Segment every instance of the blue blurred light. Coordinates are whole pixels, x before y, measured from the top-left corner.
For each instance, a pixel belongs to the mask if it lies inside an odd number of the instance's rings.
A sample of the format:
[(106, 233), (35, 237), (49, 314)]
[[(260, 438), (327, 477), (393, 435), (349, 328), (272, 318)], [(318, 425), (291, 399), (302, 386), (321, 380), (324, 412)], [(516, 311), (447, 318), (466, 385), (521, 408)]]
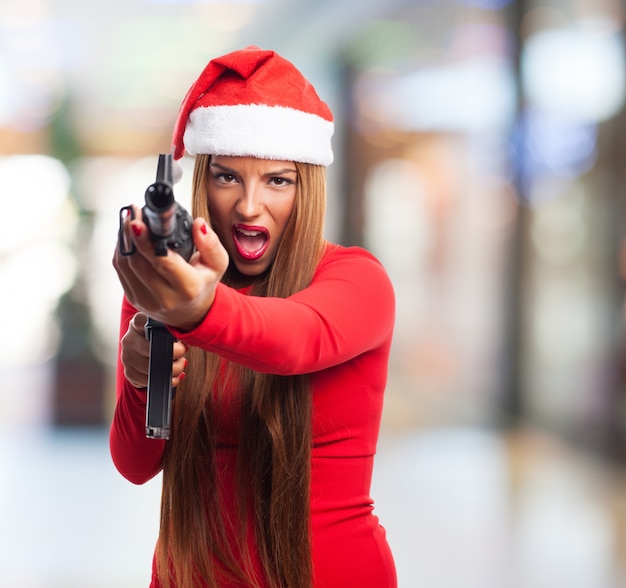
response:
[(514, 156), (519, 172), (523, 190), (527, 197), (532, 193), (533, 183), (537, 180), (550, 177), (574, 180), (587, 172), (595, 165), (597, 157), (597, 140), (598, 132), (597, 125), (566, 117), (539, 111), (533, 110), (526, 113), (517, 124), (514, 140)]
[(566, 177), (577, 177), (589, 170), (595, 162), (596, 152), (597, 126), (590, 124), (586, 124), (575, 120), (563, 118), (553, 115), (544, 115), (536, 113), (530, 117), (527, 138), (527, 150), (530, 160), (537, 173), (551, 173), (555, 175)]

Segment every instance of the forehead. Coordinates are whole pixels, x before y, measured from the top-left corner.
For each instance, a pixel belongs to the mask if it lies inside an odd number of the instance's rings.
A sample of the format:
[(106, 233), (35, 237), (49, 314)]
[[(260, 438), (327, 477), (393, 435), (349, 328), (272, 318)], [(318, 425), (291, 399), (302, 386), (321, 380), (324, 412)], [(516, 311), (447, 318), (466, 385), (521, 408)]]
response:
[(254, 157), (231, 156), (219, 155), (213, 155), (211, 158), (211, 165), (216, 165), (230, 169), (237, 170), (249, 170), (260, 171), (264, 173), (269, 171), (284, 170), (289, 170), (296, 171), (296, 167), (294, 163), (290, 161), (280, 160), (262, 159)]

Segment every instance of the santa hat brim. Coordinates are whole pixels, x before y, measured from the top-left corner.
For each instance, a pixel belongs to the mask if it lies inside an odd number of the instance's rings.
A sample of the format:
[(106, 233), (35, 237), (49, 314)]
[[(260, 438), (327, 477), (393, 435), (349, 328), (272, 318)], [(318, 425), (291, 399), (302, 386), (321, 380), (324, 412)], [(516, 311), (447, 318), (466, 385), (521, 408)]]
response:
[(334, 123), (316, 115), (286, 107), (251, 104), (241, 105), (198, 107), (190, 113), (184, 136), (184, 142), (187, 152), (192, 155), (205, 154), (240, 156), (250, 156), (265, 159), (306, 162), (326, 166), (332, 164), (333, 156), (330, 139), (334, 131)]

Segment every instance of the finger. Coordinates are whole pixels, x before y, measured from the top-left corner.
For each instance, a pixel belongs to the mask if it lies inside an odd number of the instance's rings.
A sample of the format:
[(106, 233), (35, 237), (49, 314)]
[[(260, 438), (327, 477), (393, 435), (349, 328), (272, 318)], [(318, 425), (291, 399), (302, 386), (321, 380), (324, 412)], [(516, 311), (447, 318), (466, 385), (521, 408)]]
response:
[(172, 387), (176, 388), (184, 378), (186, 374), (185, 373), (185, 369), (188, 365), (188, 361), (185, 357), (181, 357), (173, 362), (172, 369)]
[(174, 377), (178, 376), (183, 372), (184, 372), (188, 364), (187, 359), (183, 357), (177, 360), (173, 361), (172, 366), (172, 374)]
[[(147, 387), (148, 381), (148, 367), (149, 363), (148, 352), (143, 350), (140, 345), (133, 349), (131, 345), (123, 345), (122, 350), (122, 362), (124, 369), (124, 376), (137, 388), (143, 388)], [(135, 333), (133, 337), (139, 337)]]
[[(130, 322), (126, 332), (121, 339), (122, 345), (132, 351), (143, 349), (149, 345), (145, 336), (145, 329), (141, 329), (141, 319), (135, 319), (136, 315)], [(142, 313), (136, 313), (144, 316)]]
[(176, 341), (173, 346), (173, 360), (177, 360), (184, 357), (186, 353), (189, 348), (186, 344), (180, 341)]
[(120, 238), (125, 240), (124, 249), (129, 251), (131, 242), (135, 250), (132, 254), (126, 255), (122, 254), (119, 239), (113, 256), (112, 263), (127, 297), (133, 303), (146, 298), (151, 302), (155, 301), (147, 278), (153, 270), (144, 253), (146, 246), (136, 247), (142, 234), (145, 242), (148, 231), (145, 224), (141, 220), (141, 210), (133, 204), (135, 219), (131, 221), (131, 216), (127, 215), (122, 222), (122, 228)]
[(145, 244), (140, 245), (136, 242), (135, 252), (131, 255), (123, 256), (117, 248), (113, 260), (113, 265), (126, 296), (134, 306), (149, 313), (158, 306), (163, 290), (166, 294), (171, 295), (171, 287), (155, 269), (152, 258), (156, 257), (153, 249), (149, 249), (147, 255), (144, 255), (146, 248)]
[[(119, 275), (124, 276), (127, 287), (141, 291), (134, 282), (135, 276), (140, 284), (150, 284), (149, 292), (158, 287), (177, 289), (180, 285), (180, 269), (186, 265), (186, 261), (174, 251), (166, 249), (168, 255), (162, 256), (155, 254), (155, 242), (151, 239), (149, 228), (143, 220), (142, 210), (133, 204), (134, 216), (133, 220), (128, 215), (123, 222), (123, 231), (126, 239), (134, 244), (136, 253), (126, 256), (122, 255), (118, 244), (114, 258), (114, 265)], [(162, 280), (162, 284), (155, 283), (159, 276)]]
[[(131, 321), (127, 330), (121, 340), (121, 344), (122, 360), (127, 367), (147, 363), (147, 359), (149, 355), (149, 342), (145, 336), (145, 330), (141, 328), (142, 317), (146, 315), (135, 315)], [(147, 365), (143, 369), (147, 374)]]
[(153, 274), (155, 268), (158, 268), (169, 255), (169, 249), (167, 256), (160, 256), (155, 254), (155, 242), (151, 239), (149, 229), (147, 225), (143, 220), (141, 211), (138, 207), (134, 206), (135, 214), (135, 219), (125, 218), (123, 225), (123, 229), (127, 239), (132, 240), (135, 247), (135, 252), (130, 255), (122, 255), (118, 248), (116, 251), (115, 262), (116, 267), (123, 273), (127, 273), (129, 268), (138, 278), (144, 279)]
[(146, 314), (142, 312), (137, 312), (132, 318), (130, 323), (130, 327), (138, 334), (145, 338), (145, 329), (148, 318)]
[[(133, 373), (148, 374), (149, 358), (149, 342), (138, 334), (133, 332), (133, 335), (123, 338), (122, 342), (121, 357), (122, 363), (125, 369)], [(130, 337), (134, 337), (135, 341), (131, 341)]]
[(147, 387), (148, 381), (149, 354), (149, 345), (145, 338), (132, 329), (130, 329), (122, 339), (121, 361), (124, 368), (124, 376), (137, 388), (143, 388)]
[(151, 238), (149, 227), (142, 219), (136, 217), (134, 220), (130, 221), (128, 225), (133, 237), (133, 241), (136, 247), (137, 251), (141, 253), (142, 260), (158, 270), (162, 267), (167, 268), (173, 263), (177, 265), (186, 261), (176, 252), (169, 248), (165, 248), (167, 255), (156, 255), (156, 242), (155, 238)]
[(134, 242), (136, 247), (136, 253), (121, 263), (120, 273), (125, 276), (128, 288), (134, 291), (137, 298), (146, 299), (151, 305), (159, 301), (167, 307), (169, 301), (176, 301), (177, 293), (187, 285), (192, 292), (197, 285), (192, 271), (186, 260), (173, 250), (166, 248), (166, 255), (156, 255), (155, 250), (155, 245), (149, 236), (147, 227), (142, 221), (132, 221), (131, 225), (136, 235)]
[(221, 277), (228, 267), (229, 259), (228, 254), (216, 233), (211, 228), (208, 224), (205, 219), (199, 218), (194, 221), (192, 228), (192, 234), (197, 253), (191, 260), (192, 265), (201, 264), (210, 269)]
[(175, 377), (172, 378), (172, 388), (176, 388), (184, 378), (185, 377), (185, 373), (183, 371), (179, 376)]
[[(130, 280), (127, 287), (134, 292), (135, 299), (144, 301), (144, 306), (135, 305), (146, 311), (152, 316), (160, 316), (164, 313), (170, 313), (170, 319), (178, 319), (170, 312), (189, 304), (194, 308), (187, 307), (193, 317), (188, 322), (198, 322), (206, 313), (212, 301), (214, 286), (220, 279), (228, 265), (228, 255), (215, 232), (211, 230), (206, 221), (200, 218), (195, 220), (192, 226), (192, 234), (197, 250), (189, 263), (176, 253), (171, 251), (165, 256), (155, 256), (152, 244), (148, 242), (143, 234), (136, 239), (137, 250), (143, 255), (127, 262), (138, 281)], [(207, 284), (213, 284), (212, 288), (207, 288)], [(176, 324), (165, 319), (165, 323)]]

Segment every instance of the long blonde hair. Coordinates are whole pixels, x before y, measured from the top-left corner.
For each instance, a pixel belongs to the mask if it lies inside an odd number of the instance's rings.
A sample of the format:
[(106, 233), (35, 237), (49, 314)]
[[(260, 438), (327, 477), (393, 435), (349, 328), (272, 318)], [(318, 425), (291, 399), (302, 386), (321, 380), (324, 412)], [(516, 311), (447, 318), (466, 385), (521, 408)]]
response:
[[(312, 584), (310, 525), (310, 491), (312, 432), (312, 398), (310, 382), (306, 375), (286, 376), (259, 373), (239, 365), (225, 363), (216, 355), (192, 347), (188, 353), (189, 363), (185, 379), (178, 388), (174, 404), (171, 440), (167, 444), (163, 460), (163, 482), (160, 531), (157, 552), (157, 570), (164, 587), (192, 588), (199, 580), (212, 588), (234, 579), (256, 588), (265, 582), (272, 588), (310, 588)], [(253, 287), (251, 295), (287, 297), (309, 285), (323, 251), (323, 227), (326, 197), (325, 167), (296, 163), (298, 181), (294, 206), (270, 271), (264, 280)], [(216, 430), (219, 426), (219, 416), (214, 408), (215, 399), (228, 382), (237, 382), (242, 408), (242, 422), (237, 457), (236, 512), (225, 522), (215, 483)], [(206, 183), (211, 156), (199, 155), (196, 159), (193, 181), (192, 215), (209, 219)], [(254, 521), (255, 548), (263, 568), (264, 579), (256, 577), (246, 537), (249, 517)], [(230, 544), (228, 537), (241, 537), (237, 545)], [(228, 271), (223, 282), (230, 283)]]

